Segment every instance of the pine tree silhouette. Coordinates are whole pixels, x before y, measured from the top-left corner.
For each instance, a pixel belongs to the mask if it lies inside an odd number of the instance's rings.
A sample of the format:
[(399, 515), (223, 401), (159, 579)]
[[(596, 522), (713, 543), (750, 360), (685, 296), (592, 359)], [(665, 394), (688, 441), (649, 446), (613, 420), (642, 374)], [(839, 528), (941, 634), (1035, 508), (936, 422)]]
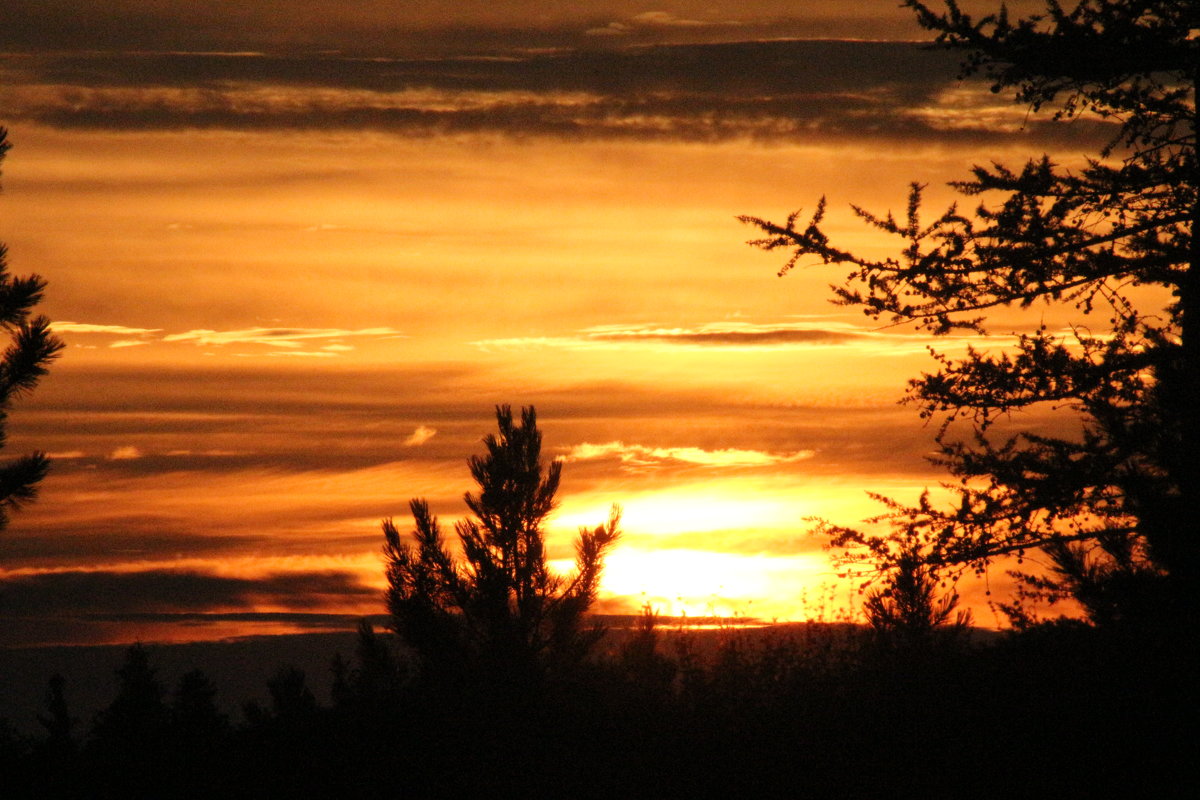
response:
[[(20, 277), (9, 274), (7, 262), (7, 248), (0, 242), (0, 330), (10, 337), (10, 343), (0, 356), (0, 450), (5, 445), (7, 416), (14, 400), (33, 389), (63, 348), (63, 342), (51, 333), (49, 320), (42, 315), (32, 316), (32, 309), (41, 301), (46, 283), (38, 274)], [(43, 453), (36, 452), (18, 458), (0, 466), (0, 532), (6, 527), (10, 513), (35, 498), (38, 484), (47, 472), (49, 461)], [(0, 126), (0, 164), (10, 148), (6, 130)]]
[(562, 466), (560, 461), (545, 465), (540, 457), (542, 440), (533, 406), (522, 410), (521, 421), (515, 424), (510, 406), (495, 409), (499, 432), (485, 437), (486, 454), (469, 458), (470, 471), (478, 486), (478, 494), (466, 493), (465, 502), (474, 515), (455, 524), (464, 559), (456, 562), (447, 549), (440, 525), (424, 500), (415, 499), (409, 504), (415, 522), (414, 543), (406, 542), (390, 518), (383, 523), (388, 584), (387, 600), (395, 631), (424, 658), (424, 676), (458, 674), (465, 667), (508, 683), (521, 683), (578, 662), (598, 639), (601, 632), (584, 629), (584, 615), (595, 598), (604, 556), (618, 537), (619, 510), (614, 507), (608, 521), (591, 530), (581, 529), (576, 545), (576, 572), (569, 577), (552, 574), (546, 560), (544, 521), (555, 507)]

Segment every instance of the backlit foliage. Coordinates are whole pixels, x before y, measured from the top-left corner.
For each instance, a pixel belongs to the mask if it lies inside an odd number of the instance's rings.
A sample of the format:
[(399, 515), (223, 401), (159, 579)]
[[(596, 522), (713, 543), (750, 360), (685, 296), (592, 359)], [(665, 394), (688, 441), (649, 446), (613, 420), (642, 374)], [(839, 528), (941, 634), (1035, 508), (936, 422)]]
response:
[[(1052, 1), (1044, 14), (1013, 22), (1004, 11), (976, 19), (950, 1), (942, 14), (917, 1), (908, 3), (941, 45), (966, 51), (964, 73), (980, 73), (1033, 109), (1052, 107), (1060, 121), (1094, 114), (1114, 124), (1113, 140), (1079, 169), (1065, 169), (1045, 155), (1014, 169), (998, 163), (974, 167), (971, 178), (953, 186), (978, 204), (970, 211), (955, 205), (932, 217), (922, 212), (922, 186), (913, 184), (903, 217), (853, 210), (866, 224), (902, 240), (898, 255), (874, 260), (833, 246), (824, 231), (825, 202), (804, 225), (794, 213), (782, 224), (742, 217), (765, 233), (753, 245), (790, 252), (781, 274), (807, 260), (849, 267), (846, 280), (834, 289), (836, 303), (859, 307), (872, 319), (914, 326), (938, 336), (960, 330), (985, 335), (988, 313), (998, 309), (1066, 308), (1079, 316), (1067, 331), (1039, 325), (1002, 348), (968, 350), (961, 359), (934, 351), (935, 370), (910, 381), (908, 397), (923, 417), (940, 419), (938, 462), (954, 476), (952, 505), (890, 503), (880, 521), (891, 523), (890, 535), (827, 525), (845, 560), (894, 570), (915, 549), (928, 566), (983, 570), (996, 558), (1043, 552), (1053, 566), (1048, 574), (1021, 574), (1031, 595), (1050, 600), (1072, 594), (1097, 622), (1143, 612), (1148, 591), (1159, 611), (1193, 601), (1200, 556), (1193, 515), (1200, 502), (1200, 298), (1194, 225), (1198, 213), (1195, 109), (1197, 21), (1194, 3), (1086, 0), (1070, 11)], [(1074, 433), (997, 435), (996, 424), (1029, 409), (1067, 413)]]

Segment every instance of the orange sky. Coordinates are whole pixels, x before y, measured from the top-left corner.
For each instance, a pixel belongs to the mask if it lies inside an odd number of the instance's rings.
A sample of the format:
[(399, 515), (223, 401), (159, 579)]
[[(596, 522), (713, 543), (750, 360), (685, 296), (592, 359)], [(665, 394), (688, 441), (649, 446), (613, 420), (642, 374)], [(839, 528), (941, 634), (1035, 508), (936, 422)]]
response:
[[(15, 145), (4, 165), (0, 228), (15, 274), (38, 272), (51, 282), (43, 308), (70, 347), (40, 387), (11, 414), (9, 453), (42, 448), (56, 457), (38, 504), (18, 514), (0, 541), (7, 643), (199, 636), (266, 630), (227, 615), (271, 612), (297, 626), (320, 620), (305, 614), (381, 612), (380, 518), (405, 515), (409, 497), (424, 496), (446, 520), (466, 512), (460, 495), (471, 487), (465, 462), (494, 425), (494, 404), (536, 405), (549, 456), (566, 458), (559, 511), (551, 526), (551, 555), (569, 558), (573, 531), (602, 521), (611, 502), (624, 506), (624, 537), (607, 565), (601, 608), (632, 611), (648, 599), (664, 611), (803, 619), (830, 590), (847, 606), (858, 601), (836, 578), (806, 517), (853, 522), (875, 511), (866, 489), (909, 499), (943, 477), (924, 461), (933, 439), (912, 408), (897, 405), (907, 379), (930, 365), (925, 340), (906, 328), (879, 330), (857, 312), (827, 303), (838, 270), (811, 269), (776, 278), (781, 259), (749, 249), (738, 213), (777, 219), (828, 194), (831, 228), (852, 246), (884, 252), (848, 212), (851, 201), (878, 210), (902, 207), (910, 179), (928, 182), (931, 209), (952, 199), (945, 182), (994, 157), (1014, 163), (1048, 148), (1073, 158), (1093, 145), (1097, 131), (1083, 123), (1061, 132), (954, 75), (954, 58), (876, 40), (917, 35), (891, 3), (825, 4), (598, 3), (568, 14), (552, 3), (464, 4), (460, 18), (400, 14), (413, 3), (349, 2), (322, 26), (306, 10), (280, 16), (278, 2), (196, 3), (177, 13), (134, 0), (104, 6), (56, 0), (17, 8), (0, 41), (0, 118)], [(980, 624), (995, 624), (980, 587), (967, 588)], [(1044, 317), (998, 319), (996, 333), (1020, 330)], [(262, 21), (258, 28), (219, 23), (227, 12)], [(82, 15), (77, 27), (49, 25), (58, 13)]]

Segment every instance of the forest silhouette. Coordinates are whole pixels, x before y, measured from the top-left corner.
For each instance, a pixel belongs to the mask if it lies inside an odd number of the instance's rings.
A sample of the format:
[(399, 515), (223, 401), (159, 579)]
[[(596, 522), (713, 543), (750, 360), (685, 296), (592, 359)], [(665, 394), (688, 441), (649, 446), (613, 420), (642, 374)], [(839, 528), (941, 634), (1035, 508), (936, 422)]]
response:
[[(467, 462), (478, 489), (463, 496), (471, 515), (456, 524), (453, 548), (425, 500), (412, 500), (413, 533), (383, 521), (389, 631), (361, 622), (353, 652), (329, 652), (325, 675), (279, 664), (260, 699), (245, 699), (237, 714), (202, 668), (164, 684), (151, 646), (132, 645), (114, 670), (112, 699), (90, 720), (75, 716), (70, 680), (48, 675), (38, 731), (23, 731), (0, 719), (0, 796), (17, 798), (358, 797), (669, 797), (1174, 795), (1194, 771), (1195, 634), (1200, 372), (1195, 116), (1197, 20), (1189, 3), (1086, 0), (1069, 12), (1053, 2), (1040, 18), (970, 17), (949, 1), (944, 14), (907, 2), (940, 44), (967, 52), (966, 72), (981, 71), (1024, 105), (1055, 107), (1063, 120), (1089, 112), (1119, 121), (1120, 135), (1077, 173), (1061, 170), (1046, 156), (1017, 169), (980, 167), (958, 189), (982, 203), (972, 214), (952, 209), (923, 222), (919, 184), (902, 219), (857, 211), (867, 223), (904, 241), (897, 257), (871, 260), (833, 246), (823, 229), (823, 200), (807, 225), (745, 217), (766, 235), (756, 245), (791, 252), (782, 273), (808, 259), (851, 269), (836, 298), (887, 322), (911, 322), (934, 334), (985, 330), (986, 314), (997, 308), (1066, 303), (1086, 318), (1101, 307), (1106, 330), (1063, 337), (1044, 328), (1017, 338), (1010, 355), (938, 356), (936, 371), (912, 381), (909, 397), (925, 417), (942, 418), (939, 460), (954, 478), (955, 504), (942, 509), (925, 495), (913, 506), (884, 498), (887, 533), (827, 522), (822, 526), (849, 570), (873, 582), (862, 603), (868, 626), (833, 617), (789, 625), (701, 630), (663, 623), (649, 606), (638, 619), (606, 631), (592, 609), (605, 556), (618, 538), (620, 513), (578, 534), (575, 573), (559, 576), (548, 568), (543, 523), (554, 507), (563, 464), (543, 462), (535, 409), (495, 408), (497, 429)], [(0, 412), (35, 383), (61, 346), (31, 309), (40, 298), (41, 280), (9, 278), (0, 265), (3, 324), (15, 339), (0, 365)], [(1012, 629), (984, 640), (956, 608), (955, 577), (1035, 550), (1051, 558), (1049, 573), (1016, 570), (1023, 592), (1005, 605)], [(1057, 404), (1080, 421), (1074, 440), (1029, 433), (993, 442), (995, 419), (1038, 403)], [(0, 477), (5, 512), (30, 499), (47, 463), (36, 455), (12, 463)], [(1076, 600), (1087, 618), (1039, 619), (1030, 600)], [(1156, 285), (1171, 298), (1163, 309), (1140, 310), (1128, 289)]]

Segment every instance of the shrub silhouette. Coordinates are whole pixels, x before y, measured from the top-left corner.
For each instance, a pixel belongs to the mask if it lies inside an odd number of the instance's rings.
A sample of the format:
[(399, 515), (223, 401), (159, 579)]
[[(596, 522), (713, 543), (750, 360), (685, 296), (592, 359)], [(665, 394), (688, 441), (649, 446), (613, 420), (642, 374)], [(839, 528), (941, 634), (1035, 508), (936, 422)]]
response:
[(970, 625), (972, 617), (970, 611), (956, 610), (959, 598), (952, 586), (940, 594), (937, 569), (924, 559), (918, 547), (910, 541), (895, 558), (892, 570), (887, 574), (883, 585), (868, 592), (862, 607), (868, 622), (880, 637), (889, 643), (904, 646), (918, 646), (931, 643), (936, 633), (964, 633)]

